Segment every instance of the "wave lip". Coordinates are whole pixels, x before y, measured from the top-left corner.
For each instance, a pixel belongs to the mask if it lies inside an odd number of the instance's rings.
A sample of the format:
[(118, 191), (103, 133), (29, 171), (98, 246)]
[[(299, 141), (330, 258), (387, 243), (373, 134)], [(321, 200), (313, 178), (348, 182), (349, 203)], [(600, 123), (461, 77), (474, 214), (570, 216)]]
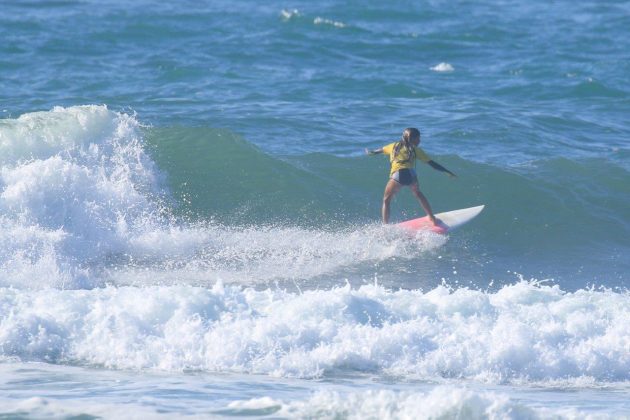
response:
[(16, 119), (4, 119), (0, 124), (0, 218), (3, 222), (0, 232), (0, 243), (8, 245), (0, 250), (0, 269), (5, 275), (1, 281), (6, 284), (46, 282), (38, 274), (48, 271), (54, 279), (48, 284), (69, 287), (75, 287), (83, 282), (85, 265), (92, 261), (102, 259), (110, 252), (125, 252), (131, 232), (139, 232), (161, 223), (159, 201), (168, 194), (162, 185), (162, 175), (145, 152), (137, 121), (133, 116), (109, 111), (106, 106), (89, 105), (65, 108), (57, 107), (50, 111), (25, 114)]
[(138, 288), (128, 287), (73, 291), (54, 290), (26, 292), (0, 288), (0, 347), (2, 356), (21, 360), (87, 364), (122, 369), (229, 371), (285, 377), (316, 378), (343, 372), (378, 373), (424, 379), (463, 378), (492, 383), (555, 383), (559, 382), (599, 384), (630, 381), (630, 327), (626, 321), (630, 313), (630, 297), (627, 293), (587, 290), (567, 293), (555, 286), (543, 286), (523, 281), (492, 293), (465, 289), (450, 290), (441, 286), (425, 293), (418, 290), (389, 291), (379, 286), (349, 287), (308, 291), (298, 294), (269, 289), (259, 291), (217, 284), (211, 289), (182, 286)]

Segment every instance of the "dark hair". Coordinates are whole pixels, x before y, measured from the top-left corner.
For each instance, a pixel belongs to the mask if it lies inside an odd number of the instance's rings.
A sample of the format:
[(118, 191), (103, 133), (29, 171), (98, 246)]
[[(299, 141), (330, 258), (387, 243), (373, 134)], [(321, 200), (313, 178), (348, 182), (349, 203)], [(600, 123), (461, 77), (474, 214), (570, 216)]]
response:
[[(397, 142), (394, 146), (392, 156), (392, 161), (396, 161), (402, 163), (415, 160), (416, 156), (415, 149), (414, 145), (412, 144), (412, 140), (420, 138), (420, 132), (417, 128), (409, 127), (404, 130), (400, 141)], [(397, 156), (400, 151), (403, 146), (407, 151), (407, 159), (399, 160), (398, 161)]]
[(410, 141), (417, 138), (418, 140), (420, 137), (420, 132), (417, 128), (411, 127), (404, 129), (402, 136), (402, 140), (409, 142)]

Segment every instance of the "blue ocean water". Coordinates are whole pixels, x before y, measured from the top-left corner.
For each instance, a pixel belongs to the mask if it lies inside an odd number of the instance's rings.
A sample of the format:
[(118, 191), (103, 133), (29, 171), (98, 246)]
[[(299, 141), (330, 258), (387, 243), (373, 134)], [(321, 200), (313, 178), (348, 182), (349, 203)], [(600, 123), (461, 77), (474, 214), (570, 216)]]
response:
[[(87, 417), (454, 418), (630, 418), (630, 119), (630, 5), (614, 1), (372, 2), (270, 2), (43, 1), (0, 2), (0, 370), (0, 417), (55, 418)], [(362, 149), (380, 147), (397, 139), (408, 125), (421, 128), (423, 150), (459, 176), (453, 180), (425, 165), (419, 167), (420, 186), (437, 212), (486, 204), (483, 214), (448, 237), (426, 234), (409, 237), (380, 224), (380, 205), (389, 167), (386, 158), (365, 156)], [(397, 221), (423, 214), (407, 190), (393, 202), (392, 218)]]

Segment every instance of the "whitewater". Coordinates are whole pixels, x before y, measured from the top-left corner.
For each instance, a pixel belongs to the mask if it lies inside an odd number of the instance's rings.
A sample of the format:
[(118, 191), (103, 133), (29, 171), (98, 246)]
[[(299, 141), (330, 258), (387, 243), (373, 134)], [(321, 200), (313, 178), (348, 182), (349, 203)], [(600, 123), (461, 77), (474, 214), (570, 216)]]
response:
[(490, 293), (465, 289), (451, 290), (442, 286), (429, 291), (391, 291), (375, 285), (353, 289), (349, 286), (299, 293), (268, 289), (259, 291), (215, 284), (211, 289), (186, 286), (108, 287), (87, 291), (50, 291), (23, 293), (3, 288), (0, 303), (4, 313), (1, 333), (4, 357), (18, 356), (21, 361), (79, 364), (117, 369), (172, 371), (222, 371), (296, 378), (317, 378), (350, 372), (367, 372), (420, 379), (461, 378), (500, 383), (520, 382), (589, 381), (596, 385), (627, 381), (630, 362), (626, 356), (630, 337), (627, 320), (630, 296), (607, 291), (581, 291), (571, 294), (557, 288), (521, 282)]

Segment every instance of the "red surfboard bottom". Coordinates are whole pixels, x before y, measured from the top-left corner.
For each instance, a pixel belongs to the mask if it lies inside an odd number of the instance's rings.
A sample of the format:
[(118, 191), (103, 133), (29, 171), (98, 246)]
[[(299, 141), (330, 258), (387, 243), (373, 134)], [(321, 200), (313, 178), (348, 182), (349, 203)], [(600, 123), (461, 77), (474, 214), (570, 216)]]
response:
[(442, 222), (438, 219), (438, 225), (433, 225), (428, 216), (424, 217), (410, 220), (404, 222), (398, 223), (395, 226), (408, 230), (413, 231), (431, 231), (440, 234), (446, 234), (448, 231), (448, 227)]

